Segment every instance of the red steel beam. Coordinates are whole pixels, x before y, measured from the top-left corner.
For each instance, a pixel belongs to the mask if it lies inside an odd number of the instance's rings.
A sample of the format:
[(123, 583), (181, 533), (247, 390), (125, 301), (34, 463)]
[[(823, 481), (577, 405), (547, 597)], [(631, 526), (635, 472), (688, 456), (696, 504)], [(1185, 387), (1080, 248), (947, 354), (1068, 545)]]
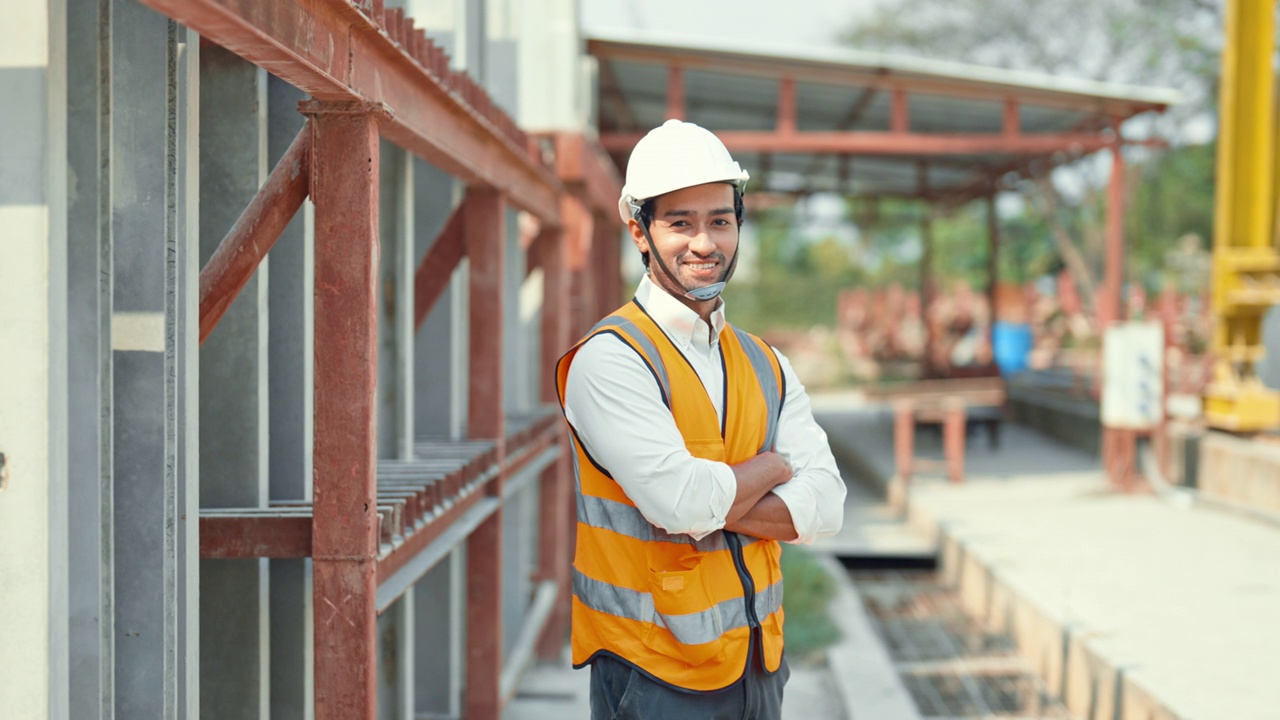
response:
[[(502, 196), (488, 188), (470, 187), (465, 202), (465, 232), (469, 271), (469, 358), (468, 436), (473, 439), (497, 439), (499, 462), (504, 458), (503, 350), (504, 240), (504, 205)], [(467, 545), (467, 648), (464, 717), (480, 720), (498, 720), (501, 709), (500, 675), (502, 666), (502, 511), (501, 507), (472, 532)], [(487, 487), (488, 494), (501, 496), (501, 475)]]
[(312, 556), (312, 519), (310, 514), (275, 514), (247, 513), (243, 515), (216, 515), (199, 517), (200, 558), (303, 558)]
[(199, 277), (200, 295), (199, 311), (201, 343), (206, 339), (246, 284), (308, 195), (309, 174), (310, 130), (304, 126), (202, 270)]
[(416, 39), (406, 50), (347, 0), (141, 0), (146, 5), (187, 26), (321, 100), (383, 103), (393, 115), (380, 129), (387, 138), (464, 181), (499, 189), (514, 205), (552, 223), (556, 222), (558, 181), (503, 130), (514, 127), (508, 118), (492, 111), (492, 104), (467, 76), (436, 75), (428, 68), (439, 64), (434, 53), (418, 52)]
[(677, 65), (673, 65), (668, 68), (668, 76), (666, 90), (666, 119), (685, 120), (685, 97), (683, 69)]
[[(1092, 133), (1051, 133), (1023, 134), (1013, 138), (998, 134), (936, 134), (872, 131), (840, 132), (799, 132), (789, 135), (772, 132), (738, 131), (716, 131), (717, 135), (731, 151), (769, 153), (821, 153), (875, 156), (882, 155), (971, 155), (980, 154), (1045, 155), (1057, 152), (1087, 153), (1106, 148), (1115, 142), (1113, 137)], [(629, 152), (644, 134), (638, 133), (612, 133), (601, 136), (601, 143), (608, 151)]]
[(315, 202), (315, 243), (314, 494), (313, 553), (315, 711), (317, 720), (374, 720), (376, 713), (376, 562), (379, 533), (376, 496), (376, 413), (379, 243), (379, 133), (376, 107), (368, 104), (307, 101), (300, 108), (311, 117), (312, 189)]
[(453, 272), (466, 253), (464, 217), (465, 199), (452, 213), (417, 269), (415, 275), (415, 329), (420, 329), (433, 307), (449, 284)]

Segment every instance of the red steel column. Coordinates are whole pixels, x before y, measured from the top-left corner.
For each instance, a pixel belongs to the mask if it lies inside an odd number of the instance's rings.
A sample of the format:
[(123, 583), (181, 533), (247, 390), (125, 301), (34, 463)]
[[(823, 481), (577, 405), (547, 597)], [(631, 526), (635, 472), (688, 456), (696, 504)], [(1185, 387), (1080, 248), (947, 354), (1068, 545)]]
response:
[(909, 481), (913, 472), (914, 448), (914, 404), (908, 398), (894, 402), (894, 450), (896, 473), (905, 483)]
[(963, 401), (958, 398), (952, 398), (946, 402), (944, 408), (943, 431), (944, 457), (949, 480), (953, 483), (962, 483), (964, 475), (965, 438), (965, 411)]
[[(561, 432), (559, 443), (561, 455), (544, 473), (540, 481), (539, 574), (541, 579), (555, 579), (560, 585), (557, 603), (544, 629), (537, 648), (539, 657), (552, 661), (562, 652), (570, 619), (570, 569), (574, 523), (572, 472), (567, 439)], [(572, 341), (569, 336), (568, 299), (568, 274), (564, 246), (566, 238), (561, 229), (553, 229), (543, 245), (544, 298), (541, 320), (541, 378), (540, 399), (547, 404), (558, 403), (555, 375), (556, 362)]]
[[(496, 190), (472, 186), (467, 193), (464, 223), (469, 270), (469, 372), (468, 437), (475, 439), (497, 440), (499, 462), (503, 462), (503, 312), (505, 228), (503, 198)], [(469, 536), (467, 548), (467, 660), (464, 716), (470, 720), (498, 720), (501, 708), (500, 677), (502, 666), (502, 533), (502, 508), (498, 509)], [(500, 477), (486, 487), (489, 495), (501, 496)]]
[(598, 318), (614, 311), (622, 304), (621, 293), (621, 247), (616, 226), (611, 223), (601, 223), (597, 217), (593, 223), (592, 240), (592, 269), (596, 279), (596, 307)]
[(668, 68), (668, 77), (666, 91), (666, 115), (667, 119), (685, 120), (685, 95), (683, 69), (676, 64)]
[(1107, 190), (1107, 204), (1105, 228), (1105, 255), (1103, 296), (1099, 305), (1099, 331), (1104, 332), (1109, 325), (1122, 319), (1122, 288), (1124, 269), (1124, 241), (1123, 230), (1124, 208), (1124, 179), (1125, 167), (1121, 145), (1117, 142), (1111, 149), (1113, 162)]
[(994, 339), (993, 334), (994, 326), (997, 320), (997, 303), (999, 275), (1000, 231), (996, 203), (996, 192), (993, 187), (991, 192), (987, 197), (987, 217), (989, 236), (987, 279), (987, 296), (989, 307), (989, 314), (987, 332), (988, 347), (992, 354), (990, 362), (994, 362)]
[(317, 720), (373, 720), (376, 715), (376, 554), (379, 524), (376, 507), (376, 407), (379, 238), (379, 106), (369, 104), (307, 101), (299, 109), (311, 117), (311, 195), (315, 203), (314, 521), (312, 526), (314, 615), (315, 711)]
[[(1108, 183), (1105, 236), (1104, 283), (1098, 308), (1099, 332), (1105, 340), (1106, 328), (1122, 319), (1122, 290), (1124, 257), (1123, 218), (1124, 214), (1123, 203), (1124, 164), (1121, 144), (1117, 142), (1111, 148), (1113, 163)], [(1104, 466), (1114, 487), (1125, 491), (1129, 483), (1130, 467), (1132, 452), (1128, 444), (1135, 442), (1130, 431), (1103, 426)], [(1104, 384), (1109, 381), (1104, 375), (1101, 380)], [(1110, 453), (1105, 452), (1109, 446)]]

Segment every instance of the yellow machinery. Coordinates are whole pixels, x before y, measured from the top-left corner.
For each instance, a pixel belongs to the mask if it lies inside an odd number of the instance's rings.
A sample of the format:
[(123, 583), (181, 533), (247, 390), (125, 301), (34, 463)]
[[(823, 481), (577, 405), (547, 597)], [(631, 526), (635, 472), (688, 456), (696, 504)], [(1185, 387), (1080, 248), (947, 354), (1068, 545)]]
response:
[(1212, 348), (1217, 358), (1213, 380), (1205, 390), (1205, 417), (1212, 427), (1238, 432), (1251, 432), (1280, 426), (1280, 394), (1263, 386), (1253, 372), (1253, 364), (1264, 352), (1261, 334), (1262, 316), (1271, 306), (1280, 303), (1280, 255), (1276, 248), (1277, 135), (1273, 63), (1275, 23), (1274, 0), (1228, 0), (1226, 7), (1226, 41), (1223, 52), (1217, 160), (1213, 254), (1212, 306), (1216, 319)]

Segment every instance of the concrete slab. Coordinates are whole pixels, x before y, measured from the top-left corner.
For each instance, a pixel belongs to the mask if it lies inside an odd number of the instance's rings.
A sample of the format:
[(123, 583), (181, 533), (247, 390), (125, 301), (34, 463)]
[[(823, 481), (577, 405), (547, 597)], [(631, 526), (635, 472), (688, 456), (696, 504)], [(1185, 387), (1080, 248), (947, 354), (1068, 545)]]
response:
[[(1065, 448), (1017, 426), (1008, 426), (1000, 452), (988, 453), (984, 440), (970, 443), (970, 465), (963, 486), (926, 478), (913, 483), (908, 498), (912, 524), (936, 534), (940, 543), (942, 572), (959, 590), (968, 611), (998, 630), (1013, 634), (1020, 652), (1076, 715), (1087, 718), (1275, 718), (1280, 696), (1275, 674), (1280, 667), (1280, 529), (1204, 506), (1180, 507), (1150, 495), (1116, 495), (1108, 491), (1093, 456)], [(833, 432), (861, 455), (862, 465), (891, 471), (890, 419), (863, 412), (840, 419), (846, 432)]]
[[(937, 547), (933, 540), (907, 524), (903, 513), (891, 509), (880, 495), (854, 480), (848, 480), (844, 524), (838, 535), (814, 541), (813, 549), (817, 552), (832, 555), (836, 557), (916, 562), (932, 560), (936, 555)], [(850, 472), (841, 469), (847, 478)]]

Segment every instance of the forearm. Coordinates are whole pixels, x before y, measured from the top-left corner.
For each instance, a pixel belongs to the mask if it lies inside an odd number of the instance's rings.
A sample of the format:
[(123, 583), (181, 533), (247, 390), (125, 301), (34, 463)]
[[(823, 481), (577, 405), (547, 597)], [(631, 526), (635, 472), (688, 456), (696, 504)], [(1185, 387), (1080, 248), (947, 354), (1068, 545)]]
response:
[(791, 479), (792, 472), (790, 464), (778, 454), (771, 452), (766, 452), (755, 456), (745, 462), (731, 466), (737, 483), (737, 491), (731, 507), (725, 518), (726, 526), (733, 525), (754, 509), (761, 500), (775, 487)]
[(790, 511), (785, 503), (775, 494), (767, 493), (757, 503), (735, 522), (727, 524), (723, 529), (760, 538), (784, 541), (792, 541), (798, 538)]

